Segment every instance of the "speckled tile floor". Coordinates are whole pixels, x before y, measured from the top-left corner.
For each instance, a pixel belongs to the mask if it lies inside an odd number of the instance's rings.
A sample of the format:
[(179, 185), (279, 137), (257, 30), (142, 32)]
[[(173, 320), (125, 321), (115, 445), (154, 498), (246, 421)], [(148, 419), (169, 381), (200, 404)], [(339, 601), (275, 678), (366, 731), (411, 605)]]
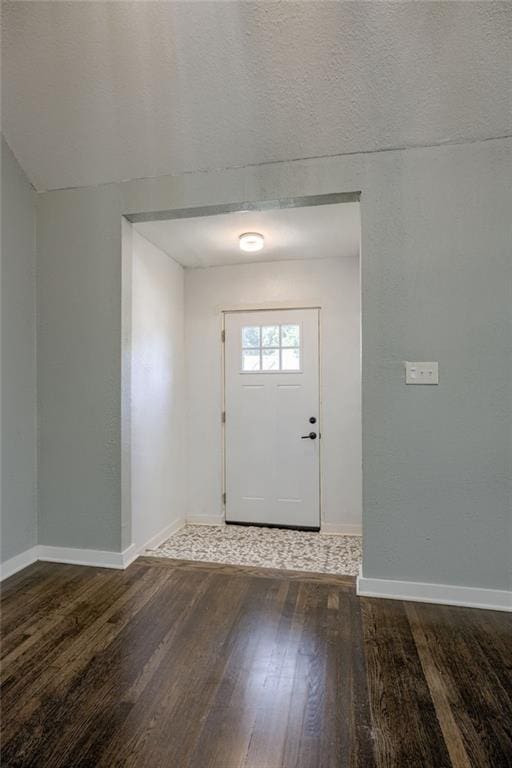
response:
[(310, 571), (346, 575), (358, 575), (362, 556), (362, 539), (358, 536), (336, 536), (317, 533), (273, 528), (251, 527), (233, 525), (213, 526), (186, 525), (165, 542), (158, 549), (146, 550), (145, 554), (153, 556), (228, 564)]

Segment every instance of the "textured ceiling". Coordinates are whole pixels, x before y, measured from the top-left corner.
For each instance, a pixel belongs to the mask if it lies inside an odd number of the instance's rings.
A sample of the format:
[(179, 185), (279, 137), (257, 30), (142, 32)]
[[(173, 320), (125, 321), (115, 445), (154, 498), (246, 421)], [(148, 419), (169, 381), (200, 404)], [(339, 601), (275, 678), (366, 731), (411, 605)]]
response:
[[(310, 207), (240, 212), (193, 218), (139, 223), (132, 225), (140, 234), (184, 266), (190, 268), (296, 259), (346, 257), (355, 257), (359, 256), (360, 234), (360, 216), (358, 202)], [(247, 231), (262, 233), (265, 239), (264, 249), (257, 253), (242, 253), (239, 247), (239, 235)]]
[(512, 118), (512, 2), (496, 2), (224, 2), (3, 2), (3, 130), (14, 152), (38, 190), (287, 159), (495, 137), (510, 134)]

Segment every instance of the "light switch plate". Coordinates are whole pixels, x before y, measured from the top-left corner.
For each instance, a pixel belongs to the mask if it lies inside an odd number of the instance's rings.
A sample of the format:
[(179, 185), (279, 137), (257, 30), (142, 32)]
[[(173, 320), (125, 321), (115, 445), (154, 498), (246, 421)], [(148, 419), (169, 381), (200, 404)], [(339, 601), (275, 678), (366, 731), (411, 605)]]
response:
[(439, 384), (438, 362), (413, 362), (405, 361), (406, 375), (406, 384), (433, 385)]

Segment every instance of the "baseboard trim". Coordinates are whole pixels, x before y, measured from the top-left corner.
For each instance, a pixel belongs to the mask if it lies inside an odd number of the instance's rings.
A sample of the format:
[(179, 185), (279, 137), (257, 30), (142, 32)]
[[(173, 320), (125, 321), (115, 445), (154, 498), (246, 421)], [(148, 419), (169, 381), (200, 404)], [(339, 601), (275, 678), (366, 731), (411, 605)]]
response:
[(125, 569), (135, 560), (136, 560), (139, 555), (139, 551), (134, 543), (133, 543), (121, 553), (122, 561), (122, 568)]
[(174, 534), (184, 527), (186, 523), (186, 519), (182, 518), (167, 526), (148, 540), (144, 545), (138, 548), (137, 552), (140, 554), (146, 550), (155, 549), (159, 547), (164, 542)]
[(362, 524), (355, 524), (333, 523), (321, 522), (320, 533), (324, 535), (353, 536), (362, 536)]
[(9, 559), (0, 565), (0, 582), (8, 578), (23, 569), (29, 566), (38, 560), (38, 547), (37, 545), (28, 549)]
[(134, 543), (121, 552), (117, 552), (45, 545), (37, 545), (19, 554), (0, 565), (0, 582), (21, 570), (38, 561), (116, 569), (125, 570), (145, 549), (156, 548), (174, 533), (185, 525), (185, 519), (179, 519), (163, 529), (139, 548)]
[(138, 553), (136, 546), (132, 544), (122, 552), (118, 552), (75, 548), (45, 545), (39, 545), (38, 559), (42, 561), (69, 564), (111, 568), (116, 569), (125, 569), (137, 557)]
[(38, 561), (119, 569), (125, 569), (134, 561), (139, 554), (135, 545), (133, 544), (122, 552), (116, 552), (44, 545), (37, 545), (0, 565), (0, 582), (21, 570)]
[(501, 590), (429, 583), (368, 578), (361, 574), (357, 579), (357, 592), (359, 596), (391, 599), (465, 607), (512, 612), (512, 592)]
[(193, 515), (191, 516), (187, 516), (186, 523), (192, 525), (200, 525), (217, 526), (224, 525), (224, 517), (221, 515)]

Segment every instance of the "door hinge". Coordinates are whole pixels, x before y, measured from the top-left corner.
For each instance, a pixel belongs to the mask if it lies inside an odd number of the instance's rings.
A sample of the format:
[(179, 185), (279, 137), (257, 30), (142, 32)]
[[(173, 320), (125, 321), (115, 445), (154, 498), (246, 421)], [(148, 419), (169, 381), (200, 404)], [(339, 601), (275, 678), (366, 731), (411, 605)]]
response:
[(224, 411), (222, 411), (221, 417), (221, 421), (222, 423), (226, 423), (226, 412)]
[(222, 502), (225, 507), (226, 504), (226, 495), (225, 491), (222, 495)]
[(223, 329), (221, 332), (221, 342), (224, 343), (226, 338), (226, 331)]

